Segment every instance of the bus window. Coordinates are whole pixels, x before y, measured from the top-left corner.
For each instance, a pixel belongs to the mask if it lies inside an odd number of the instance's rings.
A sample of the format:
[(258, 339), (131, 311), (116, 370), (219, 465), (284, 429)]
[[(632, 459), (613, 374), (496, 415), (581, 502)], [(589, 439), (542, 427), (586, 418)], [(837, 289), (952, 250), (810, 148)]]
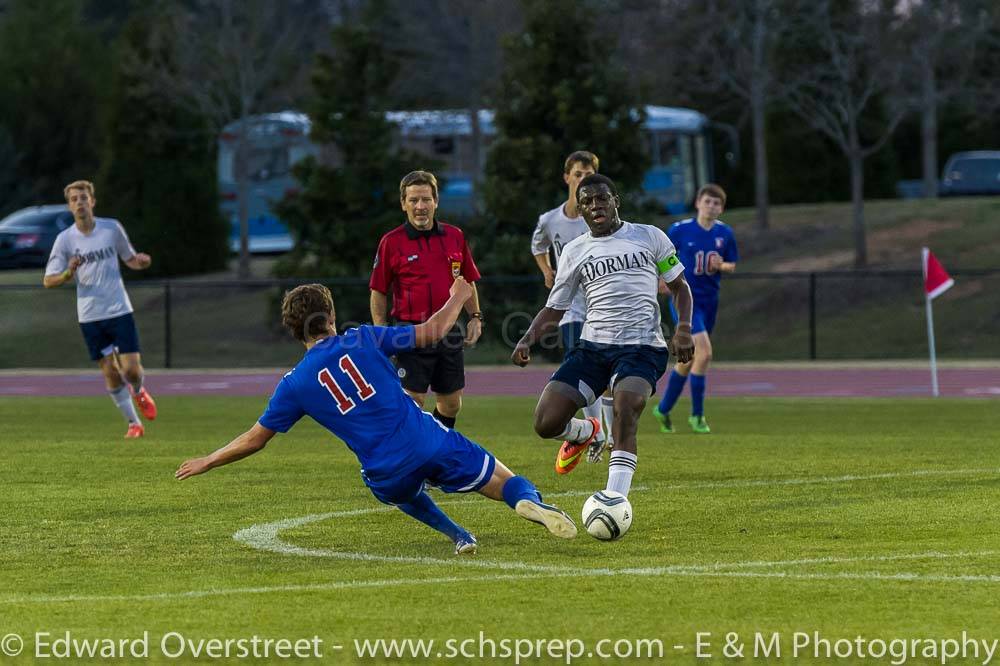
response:
[(452, 155), (455, 151), (455, 146), (454, 137), (450, 136), (434, 136), (431, 141), (432, 145), (432, 149), (435, 155)]
[(248, 151), (246, 169), (251, 179), (258, 181), (266, 181), (278, 176), (287, 175), (289, 168), (288, 151), (286, 147), (265, 147), (251, 146)]
[(680, 135), (671, 135), (661, 132), (658, 137), (657, 165), (675, 169), (679, 167), (681, 158), (679, 143)]
[(236, 184), (234, 168), (234, 154), (232, 149), (227, 146), (220, 147), (218, 159), (218, 174), (220, 182), (226, 184)]

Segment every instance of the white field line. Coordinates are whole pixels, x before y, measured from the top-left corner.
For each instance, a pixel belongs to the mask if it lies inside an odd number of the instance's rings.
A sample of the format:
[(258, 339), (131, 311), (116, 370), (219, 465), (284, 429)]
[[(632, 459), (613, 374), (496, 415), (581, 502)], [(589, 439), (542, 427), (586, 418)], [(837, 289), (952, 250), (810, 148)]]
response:
[(850, 475), (811, 477), (780, 479), (753, 479), (712, 482), (696, 482), (657, 486), (657, 490), (676, 490), (726, 488), (788, 486), (819, 484), (828, 484), (849, 483), (862, 481), (943, 476), (965, 476), (981, 474), (988, 475), (1000, 475), (1000, 468), (981, 468), (975, 469), (941, 470), (917, 470), (906, 472), (892, 472), (861, 475)]
[[(937, 560), (995, 556), (1000, 550), (945, 552), (933, 551), (922, 553), (853, 557), (836, 557), (680, 565), (662, 567), (582, 570), (517, 562), (510, 563), (486, 562), (460, 558), (455, 559), (384, 557), (361, 553), (342, 553), (320, 549), (305, 549), (281, 542), (276, 536), (280, 531), (326, 519), (395, 511), (394, 507), (375, 507), (307, 516), (249, 527), (234, 534), (234, 539), (255, 547), (292, 549), (292, 554), (366, 560), (456, 564), (527, 570), (523, 573), (366, 581), (346, 581), (314, 584), (215, 589), (133, 595), (48, 595), (0, 596), (0, 605), (111, 601), (144, 601), (179, 600), (218, 596), (291, 592), (317, 592), (338, 590), (430, 585), (463, 582), (480, 582), (569, 577), (585, 575), (608, 576), (758, 578), (798, 580), (853, 580), (919, 582), (1000, 583), (1000, 575), (951, 574), (883, 573), (879, 572), (799, 573), (776, 571), (727, 571), (731, 569), (866, 562), (882, 562), (926, 559)], [(657, 487), (665, 490), (839, 483), (909, 477), (996, 474), (1000, 468), (954, 470), (918, 470), (907, 472), (786, 479), (769, 479), (680, 484)], [(548, 497), (590, 495), (589, 490), (548, 494)], [(648, 490), (646, 486), (637, 486), (632, 490)], [(461, 500), (440, 504), (458, 504)], [(269, 537), (277, 540), (268, 544)]]
[[(0, 605), (14, 605), (86, 602), (175, 601), (212, 597), (254, 594), (301, 592), (314, 592), (449, 584), (454, 583), (477, 583), (552, 578), (577, 578), (583, 576), (685, 577), (753, 579), (816, 580), (821, 581), (848, 580), (929, 583), (1000, 583), (1000, 575), (950, 574), (923, 574), (903, 572), (887, 573), (876, 572), (804, 573), (773, 571), (759, 572), (737, 571), (701, 571), (669, 566), (665, 567), (622, 569), (566, 570), (547, 572), (496, 574), (410, 579), (395, 579), (368, 581), (345, 581), (311, 584), (214, 589), (134, 595), (72, 595), (60, 596), (38, 595), (0, 597)], [(889, 556), (881, 559), (949, 559), (993, 554), (997, 551), (942, 553)], [(874, 558), (841, 558), (839, 562), (868, 561)]]

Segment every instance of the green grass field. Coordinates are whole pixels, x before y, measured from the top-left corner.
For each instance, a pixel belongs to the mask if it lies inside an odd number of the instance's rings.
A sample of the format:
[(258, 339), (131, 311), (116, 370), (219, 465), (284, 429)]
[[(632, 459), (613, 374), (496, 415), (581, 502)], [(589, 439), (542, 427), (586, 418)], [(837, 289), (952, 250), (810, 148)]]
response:
[[(26, 663), (40, 631), (56, 637), (134, 639), (149, 631), (149, 661), (167, 661), (159, 641), (172, 631), (189, 640), (320, 637), (324, 662), (448, 663), (445, 640), (480, 639), (581, 640), (591, 653), (600, 639), (662, 640), (663, 659), (621, 659), (619, 663), (694, 662), (696, 632), (712, 632), (713, 656), (721, 660), (725, 633), (781, 632), (788, 660), (792, 631), (817, 632), (830, 639), (957, 638), (963, 632), (992, 640), (1000, 619), (995, 597), (1000, 586), (1000, 528), (994, 512), (1000, 501), (1000, 409), (987, 401), (713, 399), (709, 404), (712, 436), (660, 436), (648, 411), (639, 436), (639, 468), (631, 497), (636, 517), (631, 531), (619, 542), (601, 543), (584, 534), (571, 541), (556, 540), (501, 505), (477, 496), (433, 496), (481, 542), (475, 558), (457, 559), (446, 539), (373, 500), (359, 479), (357, 463), (346, 448), (309, 421), (251, 458), (182, 483), (172, 477), (182, 459), (209, 452), (251, 424), (263, 407), (264, 399), (162, 397), (160, 419), (148, 427), (145, 440), (125, 442), (124, 426), (106, 398), (0, 399), (3, 523), (0, 533), (0, 633), (23, 636)], [(552, 473), (555, 444), (538, 440), (531, 431), (532, 399), (470, 398), (459, 425), (576, 518), (587, 494), (605, 486), (605, 465), (583, 465), (565, 478)], [(336, 512), (352, 512), (303, 522), (276, 535), (284, 544), (309, 554), (289, 554), (258, 549), (234, 540), (234, 533), (255, 525)], [(355, 639), (436, 639), (429, 658), (359, 658)], [(528, 663), (566, 663), (559, 651)], [(172, 663), (192, 660), (190, 649)], [(598, 663), (585, 655), (573, 663)]]

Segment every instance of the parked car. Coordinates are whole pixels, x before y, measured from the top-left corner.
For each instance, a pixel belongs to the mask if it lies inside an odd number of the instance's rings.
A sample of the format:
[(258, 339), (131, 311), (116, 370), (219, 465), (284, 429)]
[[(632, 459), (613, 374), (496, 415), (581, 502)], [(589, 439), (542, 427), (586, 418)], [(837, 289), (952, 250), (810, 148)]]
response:
[(952, 154), (944, 166), (940, 190), (941, 196), (982, 195), (1000, 195), (1000, 151), (970, 151)]
[(41, 267), (45, 266), (57, 235), (74, 223), (74, 218), (66, 205), (48, 205), (25, 208), (17, 211), (0, 220), (0, 268)]

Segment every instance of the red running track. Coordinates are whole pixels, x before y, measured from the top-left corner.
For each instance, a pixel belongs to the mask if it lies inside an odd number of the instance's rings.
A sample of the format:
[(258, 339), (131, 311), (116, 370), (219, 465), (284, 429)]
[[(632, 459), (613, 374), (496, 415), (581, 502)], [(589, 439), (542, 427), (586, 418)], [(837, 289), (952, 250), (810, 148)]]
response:
[[(913, 367), (796, 367), (762, 366), (735, 368), (712, 368), (708, 381), (709, 395), (716, 396), (794, 397), (926, 397), (931, 395), (929, 369)], [(199, 395), (268, 396), (285, 371), (162, 371), (150, 370), (146, 382), (153, 395)], [(103, 382), (96, 370), (92, 372), (11, 371), (0, 372), (0, 396), (88, 396), (105, 394)], [(524, 368), (468, 367), (466, 393), (470, 395), (520, 396), (538, 396), (553, 371), (553, 366)], [(992, 367), (943, 368), (938, 371), (941, 395), (948, 397), (1000, 398), (1000, 366)], [(663, 389), (665, 378), (660, 383), (659, 391)]]

